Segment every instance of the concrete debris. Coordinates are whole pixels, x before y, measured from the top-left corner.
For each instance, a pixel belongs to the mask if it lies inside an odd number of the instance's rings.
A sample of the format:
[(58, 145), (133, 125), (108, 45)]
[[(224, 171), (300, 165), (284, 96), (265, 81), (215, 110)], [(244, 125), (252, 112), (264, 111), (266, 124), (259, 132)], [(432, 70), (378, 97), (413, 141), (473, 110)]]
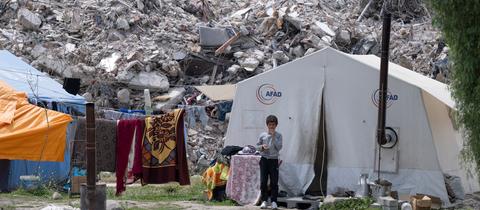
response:
[(66, 53), (71, 53), (75, 51), (76, 49), (76, 45), (74, 44), (68, 43), (65, 45), (65, 49)]
[[(106, 0), (101, 2), (90, 0), (81, 1), (66, 0), (61, 1), (30, 1), (24, 9), (23, 1), (12, 1), (0, 18), (0, 47), (28, 60), (35, 67), (56, 77), (81, 77), (81, 94), (89, 101), (94, 102), (99, 106), (126, 107), (135, 108), (143, 106), (143, 89), (148, 88), (151, 92), (154, 108), (166, 109), (181, 104), (188, 91), (175, 88), (206, 84), (233, 84), (299, 58), (309, 55), (325, 47), (331, 47), (347, 53), (380, 55), (380, 47), (382, 24), (378, 2), (374, 1), (359, 21), (356, 22), (369, 0), (307, 0), (285, 1), (258, 0), (218, 1), (180, 1), (162, 0), (155, 1), (133, 0)], [(433, 28), (430, 17), (420, 0), (405, 0), (406, 4), (389, 5), (395, 12), (392, 24), (390, 61), (447, 83), (451, 66), (446, 44), (437, 29)], [(196, 172), (209, 164), (217, 149), (223, 147), (224, 123), (209, 124), (209, 129), (202, 128), (189, 138), (189, 157)], [(216, 140), (210, 145), (211, 137)], [(18, 25), (25, 30), (17, 30)]]
[(241, 61), (240, 62), (240, 66), (244, 68), (246, 70), (250, 72), (254, 71), (258, 66), (260, 63), (260, 61), (255, 58), (251, 57), (247, 57), (249, 58), (246, 58)]
[[(83, 88), (96, 79), (107, 81), (118, 90), (123, 85), (149, 87), (154, 91), (161, 85), (151, 79), (144, 83), (139, 81), (140, 77), (151, 76), (162, 81), (162, 92), (168, 91), (167, 83), (175, 85), (198, 85), (208, 83), (221, 84), (234, 83), (311, 53), (328, 46), (353, 54), (380, 54), (381, 21), (378, 17), (379, 6), (375, 0), (360, 22), (355, 21), (366, 6), (369, 0), (306, 0), (277, 2), (269, 0), (212, 1), (207, 5), (194, 1), (148, 1), (138, 0), (122, 1), (108, 0), (100, 4), (92, 0), (82, 1), (67, 0), (60, 3), (47, 4), (41, 1), (32, 2), (26, 7), (20, 7), (17, 1), (11, 2), (4, 15), (0, 17), (0, 46), (32, 62), (35, 67), (59, 77), (72, 76), (81, 76)], [(397, 11), (405, 12), (405, 16), (396, 13), (392, 23), (391, 60), (426, 75), (448, 82), (448, 60), (439, 56), (449, 54), (442, 51), (445, 45), (437, 30), (431, 26), (431, 19), (417, 1), (408, 0), (409, 5), (389, 5)], [(28, 31), (14, 31), (16, 22)], [(223, 45), (221, 52), (216, 57), (215, 52)], [(216, 65), (218, 69), (214, 76), (212, 72)], [(225, 44), (238, 34), (232, 43)]]
[(128, 22), (125, 18), (121, 17), (117, 19), (116, 23), (117, 29), (125, 30), (129, 30), (130, 28), (130, 26)]
[(129, 62), (136, 60), (143, 60), (143, 56), (141, 52), (137, 51), (133, 51), (129, 53), (128, 53), (126, 57), (128, 63)]
[(30, 53), (33, 58), (38, 58), (43, 55), (47, 52), (47, 49), (40, 44), (37, 44), (31, 51)]
[(145, 7), (144, 2), (143, 4), (142, 0), (136, 0), (136, 5), (138, 9), (138, 10), (143, 11)]
[(180, 52), (175, 52), (173, 55), (173, 59), (179, 61), (177, 60), (182, 60), (186, 58), (187, 57), (187, 53), (183, 52), (184, 51), (178, 51)]
[(26, 30), (38, 30), (40, 27), (42, 23), (42, 21), (39, 16), (40, 15), (36, 14), (25, 8), (21, 8), (18, 12), (18, 14), (17, 19), (20, 25)]
[(297, 57), (303, 57), (305, 55), (305, 51), (303, 47), (304, 46), (299, 45), (293, 48), (291, 48), (291, 52), (289, 52)]
[(318, 36), (314, 34), (310, 34), (309, 36), (305, 38), (302, 42), (310, 45), (311, 46), (318, 48), (322, 48), (319, 46), (321, 45), (321, 41), (322, 41)]
[(286, 63), (290, 60), (288, 56), (282, 51), (275, 51), (272, 55), (272, 57), (278, 61), (280, 61), (282, 63)]
[(168, 100), (157, 100), (162, 98), (156, 98), (155, 97), (154, 102), (158, 102), (153, 104), (153, 107), (157, 110), (168, 110), (176, 108), (176, 107), (182, 100), (185, 94), (186, 89), (182, 88), (171, 88), (166, 95), (162, 95), (163, 99), (167, 99), (168, 97)]
[(117, 96), (118, 102), (122, 104), (126, 104), (128, 105), (130, 101), (130, 93), (129, 89), (124, 88), (122, 89), (117, 92)]
[(239, 59), (243, 57), (244, 57), (245, 53), (240, 51), (238, 52), (237, 52), (233, 54), (235, 58)]
[(316, 51), (318, 51), (314, 48), (309, 48), (305, 53), (304, 55), (306, 56), (311, 54), (315, 52)]
[(326, 23), (317, 21), (316, 20), (315, 25), (318, 26), (326, 35), (333, 36), (331, 37), (335, 36), (335, 32), (331, 29), (330, 28)]
[(75, 208), (71, 206), (61, 205), (55, 205), (51, 204), (43, 208), (40, 209), (43, 210), (78, 210), (81, 208)]
[(231, 74), (236, 74), (238, 71), (239, 70), (241, 69), (241, 66), (237, 65), (233, 65), (227, 69), (227, 73), (228, 72)]
[(165, 92), (169, 90), (169, 86), (170, 86), (168, 79), (168, 77), (158, 72), (141, 72), (137, 74), (134, 74), (132, 78), (128, 80), (125, 80), (131, 88), (136, 89), (142, 89), (146, 88), (161, 92)]
[(108, 57), (101, 60), (98, 66), (98, 67), (103, 69), (108, 72), (111, 72), (117, 69), (117, 63), (120, 59), (121, 58), (121, 54), (119, 53), (113, 53)]
[(339, 30), (336, 34), (335, 39), (336, 44), (339, 44), (343, 46), (352, 44), (351, 43), (351, 36), (349, 31), (345, 30), (341, 29), (343, 30)]
[(106, 203), (106, 210), (123, 210), (126, 208), (122, 207), (122, 206), (118, 201), (112, 200), (107, 200)]
[(82, 95), (85, 99), (87, 102), (93, 102), (93, 95), (91, 93), (87, 92)]
[(54, 200), (57, 200), (62, 199), (62, 195), (60, 193), (56, 192), (54, 192), (52, 196), (53, 201)]

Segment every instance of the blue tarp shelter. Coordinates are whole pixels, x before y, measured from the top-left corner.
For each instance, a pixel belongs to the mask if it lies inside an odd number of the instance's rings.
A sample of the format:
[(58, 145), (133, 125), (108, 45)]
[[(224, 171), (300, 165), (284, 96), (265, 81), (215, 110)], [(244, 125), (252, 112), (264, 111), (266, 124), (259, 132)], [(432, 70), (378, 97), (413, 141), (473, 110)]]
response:
[[(16, 90), (26, 92), (31, 102), (35, 103), (40, 102), (47, 105), (49, 109), (54, 109), (57, 111), (69, 114), (76, 113), (85, 113), (85, 100), (82, 96), (69, 94), (60, 83), (49, 77), (49, 75), (34, 68), (22, 60), (6, 50), (0, 50), (0, 79)], [(0, 166), (9, 167), (9, 170), (0, 170), (0, 190), (14, 190), (20, 186), (20, 176), (25, 175), (39, 175), (42, 182), (49, 183), (58, 183), (68, 178), (70, 167), (70, 143), (75, 134), (75, 121), (68, 126), (64, 162), (41, 162), (21, 160), (7, 161), (9, 160), (0, 160)]]

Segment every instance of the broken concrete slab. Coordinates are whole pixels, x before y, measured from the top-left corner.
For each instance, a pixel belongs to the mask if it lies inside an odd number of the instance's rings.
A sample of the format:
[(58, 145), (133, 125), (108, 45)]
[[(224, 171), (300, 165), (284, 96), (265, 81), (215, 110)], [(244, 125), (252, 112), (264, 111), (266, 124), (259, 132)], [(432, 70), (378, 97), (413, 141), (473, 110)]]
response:
[(295, 55), (297, 57), (303, 57), (305, 53), (305, 51), (302, 45), (299, 45), (293, 48), (291, 48), (291, 54)]
[(137, 51), (131, 51), (133, 52), (129, 52), (126, 57), (127, 61), (130, 62), (135, 60), (139, 60), (139, 61), (143, 60), (143, 54), (141, 52)]
[(343, 46), (352, 44), (351, 43), (351, 35), (349, 31), (342, 29), (338, 31), (337, 32), (335, 36), (335, 43)]
[(276, 51), (272, 54), (272, 58), (276, 59), (276, 60), (281, 62), (279, 63), (285, 63), (289, 61), (290, 60), (288, 56), (282, 51)]
[(249, 57), (241, 61), (240, 62), (240, 66), (246, 70), (250, 72), (254, 71), (258, 66), (260, 63), (260, 61), (255, 58)]
[(229, 72), (231, 74), (235, 74), (242, 68), (238, 65), (234, 65), (230, 66), (227, 70), (227, 72)]
[(136, 5), (138, 10), (143, 11), (145, 7), (144, 2), (143, 4), (142, 0), (136, 0)]
[(30, 53), (33, 57), (34, 58), (39, 58), (41, 56), (46, 54), (47, 53), (47, 49), (41, 44), (37, 44), (31, 51)]
[(239, 59), (240, 58), (244, 57), (245, 53), (240, 51), (238, 52), (236, 52), (233, 54), (235, 58)]
[(107, 72), (111, 72), (117, 69), (118, 65), (118, 63), (117, 63), (121, 58), (121, 54), (116, 52), (115, 52), (108, 57), (101, 60), (98, 66), (99, 68), (103, 69)]
[(123, 34), (116, 30), (111, 31), (108, 35), (108, 36), (107, 40), (111, 42), (116, 41), (124, 40), (126, 38)]
[(259, 50), (254, 50), (253, 54), (255, 58), (256, 59), (260, 62), (262, 62), (265, 58), (265, 53)]
[(317, 21), (315, 23), (316, 27), (317, 26), (324, 32), (328, 35), (332, 37), (335, 36), (335, 33), (326, 23)]
[(159, 72), (140, 72), (139, 74), (135, 74), (132, 79), (128, 82), (129, 87), (133, 88), (134, 89), (142, 89), (146, 88), (157, 91), (164, 92), (168, 91), (170, 86), (169, 82), (168, 77), (163, 74)]
[(17, 20), (22, 27), (26, 30), (38, 30), (40, 27), (42, 23), (42, 21), (39, 16), (38, 14), (34, 13), (29, 10), (25, 8), (18, 9)]
[(138, 60), (134, 60), (134, 61), (128, 63), (124, 69), (124, 71), (130, 71), (135, 72), (142, 71), (144, 69), (144, 65), (139, 61)]
[(178, 61), (181, 60), (185, 59), (187, 57), (187, 53), (186, 53), (183, 51), (177, 51), (179, 52), (175, 52), (173, 55), (173, 59)]
[(119, 103), (128, 105), (130, 101), (130, 91), (128, 89), (124, 88), (120, 90), (117, 93), (117, 98)]
[(62, 195), (60, 193), (56, 192), (55, 191), (52, 195), (52, 199), (54, 200), (58, 200), (62, 199)]
[(74, 52), (76, 49), (76, 45), (71, 43), (67, 43), (65, 46), (65, 51), (68, 53)]
[[(332, 37), (328, 36), (323, 36), (321, 39), (324, 43), (330, 46), (330, 44), (331, 44), (333, 40)], [(321, 48), (320, 46), (319, 48)]]
[(303, 27), (303, 20), (297, 17), (286, 16), (284, 19), (285, 21), (289, 23), (293, 26), (294, 26), (296, 30), (301, 30)]
[(63, 77), (70, 77), (73, 75), (66, 73), (68, 72), (63, 73), (67, 67), (67, 63), (63, 60), (56, 58), (52, 55), (44, 55), (42, 56), (41, 56), (36, 60), (31, 63), (31, 65), (45, 72), (53, 72)]
[(310, 35), (306, 37), (306, 38), (302, 40), (302, 42), (311, 44), (314, 47), (320, 48), (319, 47), (321, 40), (319, 37), (314, 34), (310, 34)]
[(128, 22), (125, 18), (121, 17), (119, 17), (116, 22), (117, 29), (125, 30), (129, 30), (130, 28), (130, 26)]

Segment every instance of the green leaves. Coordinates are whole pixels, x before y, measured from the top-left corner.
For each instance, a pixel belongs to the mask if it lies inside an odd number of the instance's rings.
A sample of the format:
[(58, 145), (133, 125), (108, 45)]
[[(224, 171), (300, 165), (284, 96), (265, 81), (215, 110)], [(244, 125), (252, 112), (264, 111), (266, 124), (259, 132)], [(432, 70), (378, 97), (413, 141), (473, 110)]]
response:
[(451, 81), (451, 90), (457, 106), (459, 121), (465, 131), (466, 144), (462, 155), (464, 161), (476, 164), (476, 172), (480, 172), (480, 70), (480, 1), (456, 0), (430, 0), (430, 5), (434, 11), (434, 24), (440, 28), (450, 49), (449, 54), (450, 58), (454, 62)]
[(333, 203), (325, 204), (320, 206), (320, 210), (362, 210), (369, 209), (371, 204), (374, 202), (372, 198), (361, 198), (363, 199), (357, 198), (351, 198), (353, 199), (349, 199), (338, 201)]

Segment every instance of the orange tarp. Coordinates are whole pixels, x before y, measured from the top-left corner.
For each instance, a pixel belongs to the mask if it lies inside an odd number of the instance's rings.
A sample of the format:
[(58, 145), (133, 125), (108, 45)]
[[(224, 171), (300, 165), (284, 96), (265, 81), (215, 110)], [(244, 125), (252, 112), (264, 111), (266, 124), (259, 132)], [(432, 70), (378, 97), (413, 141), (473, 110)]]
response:
[(25, 93), (16, 91), (0, 80), (0, 159), (21, 160), (46, 161), (51, 161), (62, 162), (64, 159), (64, 153), (66, 141), (66, 130), (69, 123), (73, 120), (69, 115), (62, 113), (42, 108), (28, 103), (27, 97)]

